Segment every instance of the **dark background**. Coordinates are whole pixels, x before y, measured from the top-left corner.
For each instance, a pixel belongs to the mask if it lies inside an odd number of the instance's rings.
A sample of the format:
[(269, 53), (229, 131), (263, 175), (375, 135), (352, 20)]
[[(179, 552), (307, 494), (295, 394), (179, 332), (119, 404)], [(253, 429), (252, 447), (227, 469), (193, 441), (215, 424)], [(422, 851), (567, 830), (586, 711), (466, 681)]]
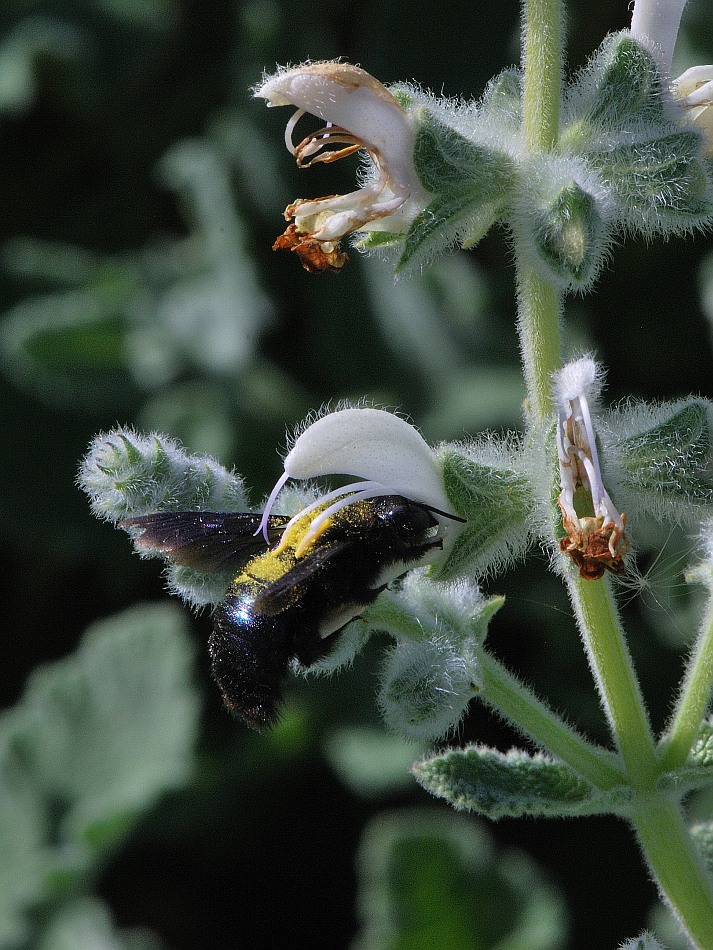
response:
[[(248, 88), (276, 64), (341, 56), (386, 81), (414, 80), (441, 95), (478, 97), (489, 77), (518, 59), (519, 4), (509, 1), (288, 3), (286, 0), (139, 3), (6, 0), (0, 13), (0, 64), (25, 30), (30, 80), (15, 95), (0, 74), (0, 309), (4, 314), (4, 374), (0, 377), (3, 596), (1, 600), (0, 702), (10, 708), (21, 695), (27, 674), (75, 649), (87, 624), (134, 602), (165, 597), (156, 565), (131, 556), (126, 537), (93, 519), (75, 483), (76, 468), (93, 434), (127, 422), (177, 436), (193, 451), (210, 451), (245, 475), (257, 501), (279, 474), (286, 429), (329, 400), (365, 396), (409, 413), (431, 441), (517, 426), (521, 396), (511, 253), (504, 233), (492, 232), (473, 253), (447, 258), (421, 280), (397, 283), (395, 292), (382, 263), (353, 254), (339, 278), (311, 278), (290, 258), (269, 250), (289, 198), (347, 190), (354, 169), (337, 167), (298, 174), (282, 145), (286, 109), (267, 113)], [(192, 620), (200, 649), (196, 674), (206, 691), (198, 779), (145, 817), (105, 869), (98, 887), (120, 925), (144, 924), (160, 933), (170, 948), (347, 947), (358, 930), (354, 854), (364, 825), (381, 809), (416, 803), (445, 811), (413, 783), (375, 801), (357, 797), (338, 778), (322, 754), (323, 740), (335, 723), (374, 723), (378, 645), (352, 671), (330, 681), (295, 682), (290, 701), (303, 711), (303, 728), (293, 744), (250, 735), (222, 711), (203, 650), (210, 619), (204, 614)], [(703, 310), (708, 238), (619, 245), (592, 293), (567, 303), (568, 342), (572, 351), (592, 346), (608, 369), (608, 399), (713, 395), (709, 328)], [(581, 950), (612, 948), (644, 926), (656, 895), (625, 826), (613, 820), (501, 822), (492, 829), (499, 843), (525, 849), (565, 894), (572, 924), (569, 946)], [(607, 741), (566, 601), (540, 559), (489, 586), (509, 596), (491, 637), (495, 650), (584, 727)], [(220, 366), (220, 359), (195, 354), (199, 333), (164, 319), (163, 303), (186, 273), (210, 290), (220, 281), (206, 245), (232, 227), (259, 290), (246, 326), (255, 341), (244, 359)], [(662, 725), (681, 666), (675, 559), (663, 552), (664, 593), (628, 608), (633, 649), (655, 724)], [(579, 68), (606, 33), (628, 25), (626, 1), (569, 4), (567, 71)], [(684, 65), (711, 60), (713, 16), (703, 0), (689, 4)], [(210, 172), (178, 170), (177, 146), (208, 150), (229, 183), (230, 207), (214, 208)], [(509, 748), (517, 739), (475, 705), (458, 738)], [(142, 371), (131, 340), (156, 339), (172, 356), (167, 367)], [(413, 294), (439, 322), (400, 322), (393, 294)], [(240, 332), (230, 301), (218, 310), (218, 332)], [(449, 380), (449, 353), (459, 359)]]

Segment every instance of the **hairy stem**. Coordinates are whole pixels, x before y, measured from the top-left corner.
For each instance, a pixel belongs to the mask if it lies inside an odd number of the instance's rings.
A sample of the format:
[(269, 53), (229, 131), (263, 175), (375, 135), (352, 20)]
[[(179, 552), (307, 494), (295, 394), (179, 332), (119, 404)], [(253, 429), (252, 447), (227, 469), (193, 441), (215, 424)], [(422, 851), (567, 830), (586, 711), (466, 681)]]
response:
[(710, 702), (713, 683), (713, 589), (710, 596), (706, 613), (695, 648), (690, 658), (677, 704), (667, 733), (662, 740), (662, 767), (666, 770), (673, 769), (685, 764)]
[[(523, 121), (525, 144), (531, 152), (551, 151), (558, 141), (562, 48), (562, 0), (524, 0), (523, 54), (524, 68)], [(551, 375), (561, 364), (560, 327), (560, 301), (557, 291), (522, 262), (522, 255), (518, 254), (519, 323), (522, 355), (529, 400), (529, 409), (536, 423), (540, 423), (551, 409)]]
[(570, 590), (576, 614), (591, 666), (613, 734), (624, 759), (631, 784), (636, 788), (650, 789), (655, 782), (660, 772), (653, 741), (642, 698), (609, 584), (607, 580), (587, 580), (577, 577), (570, 581)]
[(525, 0), (524, 7), (523, 57), (525, 70), (524, 89), (524, 134), (527, 148), (532, 151), (549, 151), (556, 145), (559, 133), (559, 111), (562, 58), (562, 0)]
[(483, 700), (529, 736), (543, 748), (553, 753), (600, 789), (608, 789), (626, 782), (624, 774), (617, 766), (616, 758), (609, 752), (587, 741), (540, 700), (496, 659), (484, 651), (479, 658), (479, 668), (483, 689)]
[(703, 866), (685, 826), (678, 805), (656, 792), (649, 797), (642, 796), (631, 820), (648, 863), (665, 897), (699, 950), (713, 950), (713, 885)]

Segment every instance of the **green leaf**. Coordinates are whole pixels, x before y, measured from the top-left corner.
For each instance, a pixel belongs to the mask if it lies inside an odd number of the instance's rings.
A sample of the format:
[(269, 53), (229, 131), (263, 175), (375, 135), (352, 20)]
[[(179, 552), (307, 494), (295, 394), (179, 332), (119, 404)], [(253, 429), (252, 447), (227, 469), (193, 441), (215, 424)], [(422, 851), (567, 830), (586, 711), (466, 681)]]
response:
[(655, 61), (650, 52), (627, 32), (607, 37), (593, 60), (583, 71), (571, 88), (565, 112), (575, 112), (579, 120), (589, 128), (630, 130), (638, 122), (660, 122), (664, 115), (661, 78)]
[(45, 802), (17, 753), (17, 737), (26, 727), (22, 711), (4, 714), (0, 721), (0, 948), (21, 946), (29, 931), (24, 915), (34, 905), (40, 902), (45, 893), (45, 883), (54, 863), (49, 843), (50, 825)]
[[(513, 161), (503, 153), (471, 141), (441, 121), (426, 109), (420, 109), (415, 115), (416, 133), (414, 145), (414, 165), (423, 185), (428, 191), (437, 194), (459, 191), (471, 192), (475, 189), (484, 199), (487, 189), (491, 191), (490, 198), (497, 203), (505, 200), (514, 179)], [(494, 198), (493, 191), (501, 193), (499, 198)]]
[(403, 253), (396, 269), (401, 269), (418, 257), (420, 261), (457, 241), (470, 248), (487, 232), (510, 197), (516, 178), (513, 162), (507, 155), (494, 149), (474, 143), (438, 119), (426, 108), (415, 111), (416, 133), (414, 148), (414, 164), (424, 187), (435, 195), (434, 199), (413, 221), (405, 239)]
[(611, 432), (629, 425), (647, 426), (644, 430), (621, 440), (615, 445), (618, 473), (624, 490), (631, 495), (635, 505), (647, 499), (653, 502), (660, 516), (676, 517), (687, 509), (710, 508), (713, 503), (713, 476), (711, 470), (713, 455), (713, 430), (710, 404), (701, 400), (688, 400), (667, 406), (655, 407), (650, 411), (645, 407), (634, 407), (612, 415)]
[(64, 805), (63, 836), (77, 844), (100, 852), (121, 839), (137, 814), (152, 804), (161, 793), (184, 784), (190, 774), (193, 747), (196, 736), (199, 700), (191, 681), (192, 648), (183, 611), (173, 605), (139, 606), (91, 626), (77, 652), (67, 659), (35, 670), (22, 703), (31, 722), (23, 737), (24, 751), (38, 788)]
[(713, 767), (713, 717), (709, 717), (702, 725), (694, 745), (690, 754), (690, 758), (701, 766), (708, 768)]
[(91, 898), (77, 900), (62, 908), (49, 922), (36, 946), (37, 950), (120, 950), (161, 950), (165, 946), (157, 937), (145, 930), (132, 930), (116, 931), (109, 910), (101, 901)]
[(90, 499), (94, 514), (111, 522), (158, 511), (212, 510), (228, 512), (246, 510), (248, 506), (242, 479), (209, 456), (189, 454), (177, 441), (166, 436), (143, 435), (125, 427), (95, 437), (80, 468), (78, 483)]
[(403, 233), (399, 233), (387, 231), (374, 230), (365, 232), (363, 237), (356, 242), (355, 246), (364, 251), (371, 251), (394, 246), (400, 243), (403, 239)]
[(492, 225), (498, 216), (500, 205), (474, 188), (474, 192), (462, 190), (440, 194), (413, 220), (404, 240), (403, 250), (396, 268), (397, 272), (410, 264), (425, 260), (457, 241), (462, 241), (464, 246), (473, 247)]
[(694, 790), (705, 788), (713, 785), (713, 717), (709, 717), (701, 726), (698, 735), (689, 755), (686, 765), (662, 776), (660, 783), (662, 788), (673, 791), (680, 797)]
[(702, 856), (709, 873), (713, 874), (713, 822), (708, 822), (694, 825), (690, 830), (692, 836), (698, 849)]
[(467, 519), (467, 524), (459, 533), (438, 576), (442, 578), (452, 577), (467, 571), (482, 574), (497, 571), (505, 564), (524, 554), (530, 542), (530, 535), (527, 523), (534, 504), (529, 484), (522, 474), (509, 467), (477, 461), (450, 449), (443, 453), (443, 473), (445, 489), (456, 513)]
[(617, 812), (627, 800), (625, 788), (602, 794), (566, 765), (540, 755), (532, 755), (516, 749), (504, 754), (484, 746), (471, 746), (465, 749), (452, 749), (415, 764), (412, 769), (417, 780), (432, 793), (447, 800), (457, 808), (478, 812), (494, 819), (527, 815), (553, 817), (579, 816)]
[(602, 150), (590, 153), (587, 157), (604, 181), (615, 192), (617, 215), (622, 227), (647, 234), (664, 233), (685, 233), (693, 228), (705, 225), (713, 211), (713, 202), (706, 167), (700, 158), (701, 140), (696, 130), (656, 135), (632, 142), (629, 135), (614, 143), (608, 142)]
[(339, 728), (329, 735), (325, 744), (325, 753), (331, 766), (347, 787), (360, 796), (370, 799), (402, 791), (411, 783), (410, 768), (416, 755), (425, 751), (425, 747), (384, 732), (383, 728), (372, 728), (364, 726)]
[(508, 68), (490, 80), (485, 90), (482, 102), (482, 109), (489, 117), (502, 124), (511, 134), (518, 135), (521, 125), (522, 103), (522, 72), (515, 68)]
[(553, 950), (562, 946), (564, 934), (564, 912), (559, 896), (543, 878), (535, 865), (522, 854), (494, 847), (486, 827), (470, 818), (421, 809), (380, 814), (366, 829), (359, 857), (360, 884), (359, 899), (363, 924), (353, 950), (524, 950)]
[(531, 227), (532, 239), (538, 255), (559, 285), (569, 288), (584, 289), (595, 279), (603, 262), (608, 236), (608, 230), (596, 197), (582, 188), (575, 179), (563, 184), (544, 206), (535, 208), (526, 218)]

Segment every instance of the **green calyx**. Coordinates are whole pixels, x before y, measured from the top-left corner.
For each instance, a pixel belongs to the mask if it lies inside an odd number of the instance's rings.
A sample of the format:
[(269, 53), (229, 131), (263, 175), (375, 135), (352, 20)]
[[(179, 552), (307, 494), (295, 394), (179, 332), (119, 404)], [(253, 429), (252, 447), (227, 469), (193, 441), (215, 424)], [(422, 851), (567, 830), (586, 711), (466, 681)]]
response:
[(615, 475), (628, 505), (649, 508), (657, 515), (672, 518), (698, 517), (701, 511), (713, 512), (713, 406), (703, 399), (691, 399), (672, 404), (655, 407), (634, 406), (613, 414), (610, 421), (611, 431), (622, 433), (612, 447), (616, 465)]
[(505, 462), (501, 464), (471, 458), (448, 449), (443, 456), (443, 473), (445, 489), (456, 513), (467, 519), (466, 525), (459, 533), (444, 563), (438, 570), (438, 579), (449, 578), (466, 572), (481, 575), (494, 573), (510, 562), (524, 555), (531, 541), (528, 519), (534, 508), (532, 492), (525, 476)]
[(514, 164), (507, 154), (491, 146), (475, 142), (444, 122), (427, 108), (421, 107), (413, 113), (416, 130), (414, 149), (414, 165), (420, 181), (433, 198), (414, 220), (406, 235), (397, 270), (415, 262), (420, 262), (445, 246), (457, 242), (464, 246), (473, 246), (489, 229), (507, 205), (515, 180)]
[(608, 191), (613, 208), (612, 227), (619, 232), (638, 233), (648, 237), (658, 234), (678, 234), (706, 225), (713, 214), (713, 192), (708, 167), (702, 157), (702, 142), (700, 134), (675, 107), (652, 55), (627, 32), (607, 38), (589, 65), (583, 70), (569, 89), (563, 107), (563, 123), (559, 147), (561, 154), (581, 157)]

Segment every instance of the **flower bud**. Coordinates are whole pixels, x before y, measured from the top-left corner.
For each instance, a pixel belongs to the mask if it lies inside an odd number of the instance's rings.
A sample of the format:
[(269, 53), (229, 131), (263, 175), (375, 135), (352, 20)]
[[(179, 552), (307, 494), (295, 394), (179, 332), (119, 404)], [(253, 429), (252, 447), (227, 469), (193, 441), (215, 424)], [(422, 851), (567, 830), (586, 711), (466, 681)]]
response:
[(519, 198), (516, 218), (518, 225), (516, 232), (522, 249), (545, 276), (563, 289), (585, 290), (595, 279), (604, 262), (609, 241), (609, 221), (611, 217), (611, 200), (603, 184), (575, 158), (554, 160), (550, 157), (532, 156), (527, 173), (522, 176), (522, 192)]

